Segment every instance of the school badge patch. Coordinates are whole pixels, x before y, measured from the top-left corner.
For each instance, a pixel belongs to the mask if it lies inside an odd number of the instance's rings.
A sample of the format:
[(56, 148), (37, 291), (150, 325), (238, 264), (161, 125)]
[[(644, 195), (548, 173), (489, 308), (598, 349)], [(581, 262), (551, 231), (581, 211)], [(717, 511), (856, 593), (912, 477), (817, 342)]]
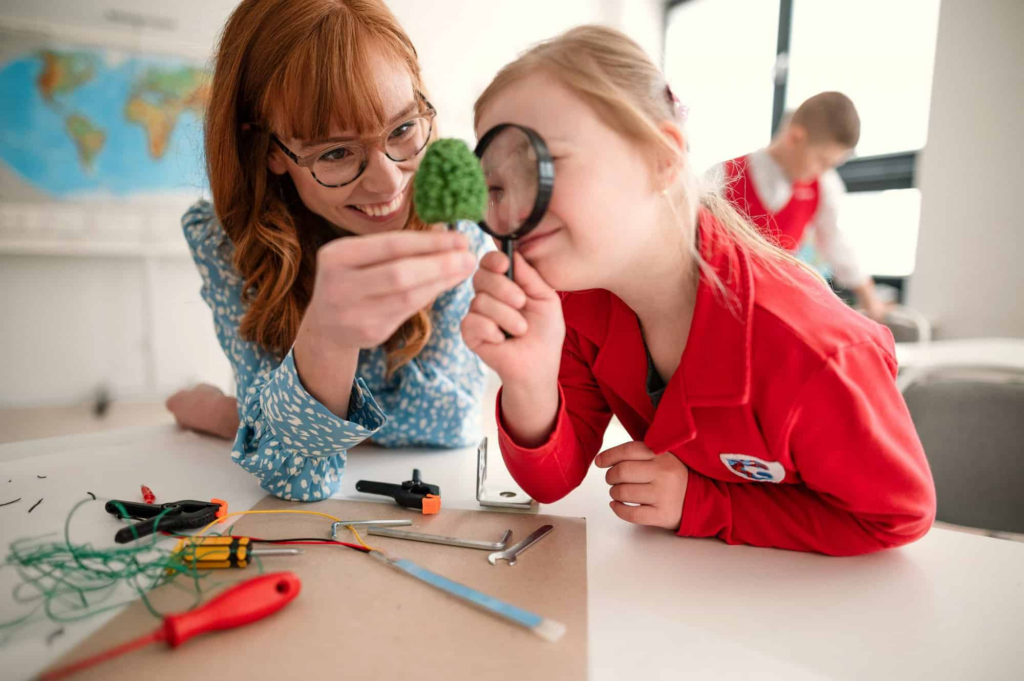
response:
[(778, 483), (782, 482), (785, 476), (785, 469), (780, 463), (772, 461), (766, 461), (756, 457), (739, 454), (722, 453), (719, 458), (727, 468), (736, 475), (749, 481)]

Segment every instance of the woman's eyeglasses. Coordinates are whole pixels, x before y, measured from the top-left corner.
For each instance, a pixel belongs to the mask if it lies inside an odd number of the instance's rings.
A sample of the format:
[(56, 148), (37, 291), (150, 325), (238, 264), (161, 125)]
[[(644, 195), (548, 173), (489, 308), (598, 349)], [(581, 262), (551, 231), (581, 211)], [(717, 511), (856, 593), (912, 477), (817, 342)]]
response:
[(271, 138), (296, 165), (307, 168), (317, 182), (323, 186), (332, 188), (344, 186), (353, 182), (363, 173), (368, 164), (370, 148), (375, 145), (380, 147), (391, 161), (399, 163), (415, 158), (425, 147), (430, 139), (436, 111), (430, 102), (420, 96), (426, 107), (426, 111), (422, 111), (383, 131), (371, 145), (360, 142), (348, 142), (337, 144), (301, 157), (286, 147), (277, 136), (272, 134)]

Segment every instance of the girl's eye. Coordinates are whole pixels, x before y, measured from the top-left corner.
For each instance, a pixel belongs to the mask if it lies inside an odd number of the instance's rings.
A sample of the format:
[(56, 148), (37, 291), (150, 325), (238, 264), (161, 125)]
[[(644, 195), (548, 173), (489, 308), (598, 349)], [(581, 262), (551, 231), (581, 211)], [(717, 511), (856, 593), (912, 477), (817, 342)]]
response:
[(490, 200), (493, 202), (499, 202), (503, 200), (504, 196), (504, 189), (500, 187), (489, 187), (488, 191)]

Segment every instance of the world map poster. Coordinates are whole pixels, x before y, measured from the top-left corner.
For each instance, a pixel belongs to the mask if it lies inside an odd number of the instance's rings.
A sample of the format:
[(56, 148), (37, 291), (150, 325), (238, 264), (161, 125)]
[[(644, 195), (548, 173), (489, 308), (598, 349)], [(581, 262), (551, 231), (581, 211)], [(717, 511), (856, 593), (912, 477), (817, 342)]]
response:
[(3, 101), (0, 111), (0, 200), (16, 201), (34, 197), (41, 200), (126, 199), (165, 195), (196, 194), (206, 186), (202, 149), (202, 118), (210, 93), (210, 75), (204, 65), (193, 60), (60, 42), (50, 38), (0, 28), (0, 90)]

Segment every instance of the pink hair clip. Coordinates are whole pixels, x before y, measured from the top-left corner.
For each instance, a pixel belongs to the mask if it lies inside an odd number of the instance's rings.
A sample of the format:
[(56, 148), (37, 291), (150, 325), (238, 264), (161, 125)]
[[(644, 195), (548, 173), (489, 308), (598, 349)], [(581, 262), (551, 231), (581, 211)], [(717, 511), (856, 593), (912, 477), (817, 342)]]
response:
[(689, 107), (683, 104), (673, 91), (670, 85), (666, 84), (665, 91), (667, 99), (673, 108), (675, 116), (679, 119), (684, 121), (687, 119), (689, 112)]

